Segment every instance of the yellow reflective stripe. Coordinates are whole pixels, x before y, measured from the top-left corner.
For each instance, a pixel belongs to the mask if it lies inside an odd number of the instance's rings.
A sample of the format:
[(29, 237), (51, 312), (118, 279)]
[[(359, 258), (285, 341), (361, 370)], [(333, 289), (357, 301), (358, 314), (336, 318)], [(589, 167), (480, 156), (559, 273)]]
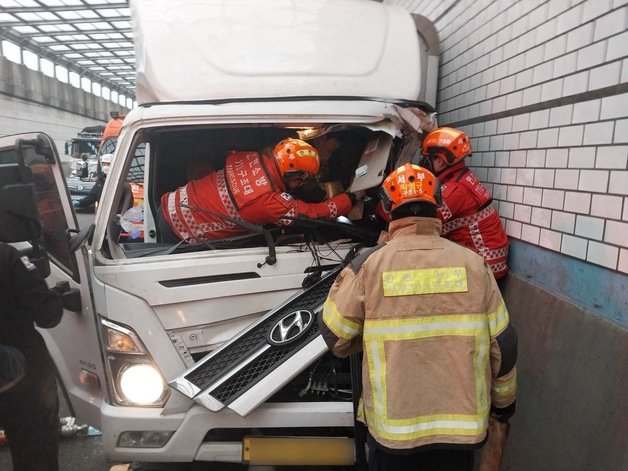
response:
[(323, 319), (325, 323), (334, 334), (339, 338), (350, 340), (357, 336), (361, 331), (361, 326), (358, 324), (343, 317), (337, 308), (336, 304), (329, 297), (325, 303), (323, 309)]
[(455, 336), (474, 336), (487, 330), (486, 315), (478, 314), (458, 314), (454, 315), (443, 315), (425, 316), (401, 319), (365, 320), (364, 329), (364, 340), (401, 340), (425, 338), (450, 335)]
[(365, 412), (363, 399), (364, 398), (360, 397), (358, 403), (356, 414), (356, 419), (364, 423), (366, 419), (365, 416)]
[[(373, 410), (365, 409), (369, 426), (374, 428), (378, 435), (391, 440), (406, 440), (442, 434), (475, 436), (482, 433), (486, 428), (490, 402), (487, 389), (487, 380), (489, 357), (489, 346), (488, 331), (485, 316), (478, 314), (465, 314), (445, 316), (428, 316), (411, 319), (377, 320), (366, 320), (364, 329), (365, 349), (369, 371), (373, 403)], [(452, 414), (428, 415), (404, 419), (389, 419), (387, 413), (388, 408), (386, 360), (384, 342), (433, 337), (439, 335), (471, 336), (475, 338), (475, 347), (473, 355), (476, 408), (477, 415)]]
[(496, 396), (501, 397), (510, 397), (516, 395), (516, 387), (517, 381), (516, 369), (513, 369), (510, 373), (500, 378), (493, 380), (492, 391)]
[(399, 420), (387, 419), (379, 416), (370, 410), (366, 409), (367, 422), (370, 429), (374, 430), (377, 435), (390, 440), (404, 440), (415, 439), (438, 435), (452, 435), (473, 436), (482, 434), (487, 429), (487, 415), (479, 414), (473, 415), (451, 414), (428, 415)]
[(509, 322), (509, 317), (507, 309), (505, 303), (501, 302), (497, 309), (495, 311), (488, 313), (489, 326), (491, 337), (495, 337), (507, 327)]
[(386, 362), (384, 346), (383, 342), (365, 342), (367, 359), (370, 375), (370, 380), (373, 399), (375, 411), (381, 416), (386, 416), (387, 406), (386, 366)]
[(383, 292), (385, 297), (443, 293), (468, 292), (466, 267), (442, 267), (440, 268), (431, 268), (385, 272), (382, 273)]
[(474, 373), (477, 412), (480, 417), (484, 417), (488, 416), (490, 404), (489, 392), (487, 389), (487, 378), (489, 367), (489, 363), (490, 341), (485, 330), (484, 335), (477, 335), (475, 339), (474, 364), (475, 368)]

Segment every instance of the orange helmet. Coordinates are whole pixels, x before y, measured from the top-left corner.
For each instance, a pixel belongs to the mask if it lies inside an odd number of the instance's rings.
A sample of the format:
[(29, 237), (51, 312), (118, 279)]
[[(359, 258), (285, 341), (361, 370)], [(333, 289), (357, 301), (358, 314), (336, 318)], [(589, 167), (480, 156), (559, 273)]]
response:
[(382, 184), (382, 202), (385, 211), (389, 213), (393, 211), (403, 204), (414, 202), (425, 202), (430, 203), (436, 206), (440, 206), (441, 202), (440, 185), (437, 179), (431, 172), (424, 168), (414, 164), (406, 163), (389, 174)]
[(319, 155), (316, 149), (305, 141), (299, 139), (287, 138), (278, 143), (274, 148), (273, 152), (279, 165), (280, 171), (282, 176), (290, 172), (304, 172), (314, 175), (318, 173), (319, 169)]
[(460, 161), (471, 154), (471, 145), (468, 135), (464, 132), (457, 129), (447, 127), (443, 127), (430, 132), (423, 141), (421, 152), (423, 156), (427, 156), (438, 155), (445, 158), (446, 163), (449, 166)]

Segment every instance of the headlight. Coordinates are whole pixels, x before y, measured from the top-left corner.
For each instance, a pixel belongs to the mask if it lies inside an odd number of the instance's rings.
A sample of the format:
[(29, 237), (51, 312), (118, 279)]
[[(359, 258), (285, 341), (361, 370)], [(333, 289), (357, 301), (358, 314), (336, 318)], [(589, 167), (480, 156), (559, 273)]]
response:
[(107, 320), (101, 319), (103, 346), (105, 350), (106, 365), (109, 377), (110, 390), (114, 404), (124, 406), (138, 406), (163, 407), (170, 394), (169, 388), (148, 352), (135, 332), (129, 328)]
[(146, 405), (154, 403), (159, 400), (163, 393), (165, 386), (160, 374), (153, 366), (146, 364), (134, 364), (136, 365), (126, 366), (122, 368), (119, 374), (119, 379), (120, 389), (122, 393), (128, 400), (137, 404)]

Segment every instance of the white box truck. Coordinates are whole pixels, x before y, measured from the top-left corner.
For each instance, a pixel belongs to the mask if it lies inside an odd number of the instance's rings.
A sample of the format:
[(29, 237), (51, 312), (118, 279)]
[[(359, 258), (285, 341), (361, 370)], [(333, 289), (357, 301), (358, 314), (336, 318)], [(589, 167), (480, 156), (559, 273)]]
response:
[[(336, 271), (364, 246), (374, 245), (383, 224), (376, 211), (379, 186), (389, 171), (415, 157), (424, 132), (433, 128), (439, 50), (436, 32), (430, 22), (401, 8), (365, 0), (210, 0), (199, 2), (176, 0), (131, 1), (137, 60), (137, 108), (126, 116), (94, 223), (79, 231), (55, 146), (48, 136), (38, 133), (0, 138), (0, 210), (5, 214), (29, 214), (16, 207), (15, 188), (34, 188), (42, 230), (39, 239), (49, 258), (49, 286), (62, 286), (66, 311), (59, 326), (43, 332), (66, 396), (76, 420), (101, 429), (106, 456), (115, 461), (162, 462), (226, 462), (254, 465), (353, 464), (354, 411), (350, 362), (331, 357), (319, 334), (316, 320)], [(155, 223), (161, 195), (187, 183), (187, 170), (201, 157), (219, 171), (229, 150), (260, 150), (290, 136), (309, 140), (316, 146), (323, 135), (336, 135), (341, 145), (327, 156), (329, 170), (321, 188), (367, 192), (359, 213), (330, 222), (300, 218), (287, 227), (258, 226), (247, 235), (200, 243), (167, 243)], [(298, 314), (303, 326), (274, 342), (272, 331)]]

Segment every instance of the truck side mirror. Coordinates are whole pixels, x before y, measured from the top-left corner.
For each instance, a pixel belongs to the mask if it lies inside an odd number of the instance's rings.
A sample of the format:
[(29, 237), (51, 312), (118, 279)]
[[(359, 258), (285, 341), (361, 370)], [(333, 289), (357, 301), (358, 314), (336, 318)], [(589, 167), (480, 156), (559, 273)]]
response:
[(45, 158), (46, 162), (50, 163), (54, 162), (54, 152), (52, 147), (52, 143), (46, 136), (42, 134), (38, 134), (35, 143), (35, 152), (40, 155), (41, 155)]
[(69, 142), (65, 142), (65, 154), (68, 155), (69, 155)]

